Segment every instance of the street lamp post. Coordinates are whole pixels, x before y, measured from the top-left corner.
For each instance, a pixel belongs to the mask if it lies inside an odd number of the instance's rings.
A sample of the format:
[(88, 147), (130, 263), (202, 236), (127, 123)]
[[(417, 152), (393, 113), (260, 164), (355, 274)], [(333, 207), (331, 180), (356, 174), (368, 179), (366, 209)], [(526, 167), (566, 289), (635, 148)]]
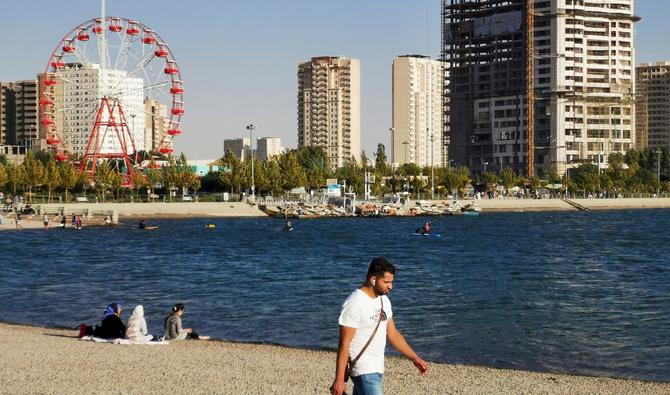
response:
[(253, 139), (253, 131), (255, 127), (252, 123), (245, 128), (249, 130), (250, 136), (250, 140), (251, 162), (251, 174), (252, 182), (251, 189), (252, 199), (255, 203), (255, 188), (254, 167), (254, 160)]
[(659, 197), (660, 195), (660, 167), (661, 155), (661, 151), (659, 147), (656, 151), (657, 157), (657, 192), (656, 196)]
[(483, 174), (486, 174), (487, 170), (487, 165), (490, 163), (486, 162), (483, 162)]
[(407, 145), (410, 143), (407, 141), (403, 141), (404, 149), (404, 163), (402, 164), (406, 164), (407, 162)]
[(431, 200), (435, 200), (434, 176), (434, 145), (435, 137), (432, 133), (430, 136), (431, 146)]

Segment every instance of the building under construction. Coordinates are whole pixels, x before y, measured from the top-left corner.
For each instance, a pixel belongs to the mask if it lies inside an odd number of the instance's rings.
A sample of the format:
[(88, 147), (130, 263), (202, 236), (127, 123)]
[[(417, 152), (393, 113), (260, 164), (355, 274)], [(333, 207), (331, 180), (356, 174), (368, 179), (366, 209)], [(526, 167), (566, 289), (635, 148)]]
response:
[(589, 162), (604, 168), (609, 153), (626, 151), (634, 145), (634, 22), (640, 19), (634, 16), (634, 0), (443, 0), (442, 15), (443, 28), (442, 55), (449, 73), (445, 73), (445, 92), (449, 92), (449, 125), (444, 128), (450, 132), (449, 157), (458, 164), (468, 166), (473, 173), (510, 167), (520, 174), (541, 175), (553, 169), (562, 175), (568, 168)]

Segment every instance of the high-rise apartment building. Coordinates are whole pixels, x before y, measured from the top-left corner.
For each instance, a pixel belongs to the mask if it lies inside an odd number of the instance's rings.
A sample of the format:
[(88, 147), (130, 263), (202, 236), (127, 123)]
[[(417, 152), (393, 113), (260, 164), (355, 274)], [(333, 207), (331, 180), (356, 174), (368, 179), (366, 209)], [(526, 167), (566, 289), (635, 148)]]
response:
[[(161, 146), (161, 142), (166, 135), (167, 130), (169, 130), (169, 118), (167, 112), (167, 106), (154, 99), (146, 97), (144, 101), (145, 126), (144, 131), (144, 146), (146, 151), (155, 151)], [(172, 141), (170, 138), (170, 144)]]
[(39, 105), (37, 80), (26, 80), (24, 81), (18, 81), (14, 83), (15, 115), (15, 131), (14, 144), (27, 147), (40, 146), (39, 141), (40, 138), (45, 139), (45, 134), (40, 135), (39, 122), (38, 123)]
[[(92, 131), (100, 102), (100, 98), (108, 92), (124, 92), (118, 99), (125, 116), (125, 120), (133, 139), (136, 150), (145, 150), (145, 108), (143, 91), (144, 83), (143, 78), (128, 77), (127, 72), (122, 70), (107, 69), (103, 70), (98, 65), (94, 64), (86, 67), (75, 67), (61, 72), (58, 78), (71, 81), (75, 83), (65, 83), (61, 80), (56, 86), (53, 100), (56, 104), (55, 108), (67, 108), (69, 111), (58, 111), (53, 115), (56, 125), (56, 130), (61, 131), (62, 143), (68, 151), (78, 154), (84, 154)], [(105, 138), (100, 142), (100, 153), (120, 153), (122, 149), (113, 127), (107, 128), (103, 126), (99, 134)], [(118, 123), (121, 118), (117, 106), (114, 111), (113, 116)], [(103, 111), (102, 124), (110, 120), (107, 111)], [(115, 106), (112, 101), (110, 105)]]
[(637, 68), (636, 75), (636, 147), (640, 149), (648, 147), (653, 150), (670, 145), (670, 62), (644, 63)]
[[(535, 1), (534, 28), (533, 84), (535, 97), (534, 137), (535, 167), (537, 173), (555, 170), (562, 175), (568, 168), (589, 162), (605, 168), (607, 155), (614, 152), (624, 152), (633, 147), (635, 139), (634, 88), (635, 79), (634, 24), (640, 18), (634, 17), (634, 0), (563, 0), (539, 1)], [(444, 82), (450, 93), (450, 157), (459, 164), (467, 165), (475, 173), (509, 167), (525, 175), (528, 163), (527, 106), (527, 14), (526, 0), (443, 0), (443, 38), (442, 55), (450, 71)]]
[(14, 83), (0, 82), (0, 145), (12, 145), (15, 132), (15, 110), (14, 87)]
[(224, 139), (224, 154), (231, 151), (239, 158), (243, 161), (248, 160), (251, 152), (250, 139), (246, 138), (237, 138), (233, 139)]
[(443, 71), (442, 62), (433, 60), (426, 56), (416, 55), (403, 55), (393, 60), (393, 139), (392, 146), (394, 162), (399, 164), (412, 163), (422, 167), (427, 166), (442, 166), (442, 129)]
[(255, 156), (262, 162), (267, 160), (272, 157), (280, 155), (284, 150), (281, 143), (281, 139), (277, 137), (265, 137), (257, 139), (256, 147), (256, 152)]
[(329, 157), (333, 168), (340, 167), (353, 157), (359, 162), (361, 153), (360, 136), (360, 60), (341, 57), (314, 57), (308, 62), (300, 64), (298, 68), (298, 146), (314, 146), (323, 148)]
[(38, 118), (37, 80), (27, 80), (8, 83), (0, 82), (0, 144), (28, 147), (39, 146), (40, 132)]

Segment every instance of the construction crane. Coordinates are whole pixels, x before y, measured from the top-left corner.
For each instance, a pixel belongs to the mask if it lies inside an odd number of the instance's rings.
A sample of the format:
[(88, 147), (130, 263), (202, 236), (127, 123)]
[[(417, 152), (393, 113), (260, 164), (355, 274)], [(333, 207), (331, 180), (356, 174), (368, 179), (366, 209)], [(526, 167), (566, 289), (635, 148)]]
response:
[(528, 163), (527, 176), (530, 178), (535, 176), (535, 84), (534, 77), (535, 67), (534, 63), (535, 59), (535, 36), (534, 32), (535, 20), (535, 0), (527, 0), (526, 24), (527, 36), (526, 34), (527, 48), (526, 62), (527, 100), (527, 119)]

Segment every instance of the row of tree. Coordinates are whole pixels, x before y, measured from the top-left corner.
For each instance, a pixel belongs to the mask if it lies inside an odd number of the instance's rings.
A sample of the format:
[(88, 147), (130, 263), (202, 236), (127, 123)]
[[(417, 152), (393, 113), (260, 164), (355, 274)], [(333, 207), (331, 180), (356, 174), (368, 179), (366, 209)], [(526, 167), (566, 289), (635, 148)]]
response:
[(432, 180), (437, 193), (450, 194), (461, 192), (469, 185), (475, 185), (481, 190), (491, 190), (500, 185), (507, 191), (517, 186), (532, 190), (561, 184), (563, 191), (590, 193), (611, 192), (653, 193), (658, 190), (670, 192), (670, 149), (664, 148), (658, 154), (649, 150), (631, 150), (624, 155), (616, 153), (609, 156), (609, 169), (602, 171), (592, 164), (586, 164), (570, 169), (563, 177), (552, 171), (541, 177), (524, 177), (505, 167), (499, 173), (487, 172), (472, 179), (469, 169), (463, 166), (422, 168), (414, 164), (405, 164), (393, 170), (386, 159), (385, 147), (379, 143), (374, 162), (363, 153), (360, 164), (353, 158), (335, 171), (331, 169), (330, 161), (324, 149), (313, 147), (303, 147), (285, 152), (262, 163), (254, 158), (252, 179), (252, 160), (244, 161), (229, 151), (218, 162), (219, 170), (209, 174), (201, 180), (194, 172), (183, 155), (177, 158), (171, 157), (159, 168), (150, 166), (130, 181), (121, 170), (122, 164), (115, 162), (101, 162), (92, 178), (67, 162), (57, 162), (51, 155), (28, 153), (22, 165), (11, 165), (0, 159), (0, 188), (15, 194), (24, 192), (31, 196), (36, 189), (43, 191), (51, 201), (53, 192), (64, 193), (67, 202), (71, 192), (92, 188), (103, 201), (109, 192), (116, 196), (133, 193), (138, 196), (144, 187), (154, 196), (155, 188), (160, 188), (172, 198), (172, 191), (188, 189), (240, 193), (254, 186), (257, 194), (278, 196), (295, 188), (303, 187), (307, 190), (321, 190), (329, 177), (345, 183), (348, 190), (363, 195), (366, 173), (372, 175), (371, 190), (373, 195), (381, 196), (392, 191), (408, 191), (417, 195), (430, 193)]
[[(131, 178), (123, 170), (122, 162), (106, 161), (98, 163), (92, 177), (71, 162), (58, 162), (53, 156), (46, 153), (35, 154), (29, 150), (22, 165), (13, 165), (0, 157), (0, 190), (5, 190), (13, 194), (25, 193), (30, 201), (34, 193), (39, 190), (47, 195), (47, 199), (51, 203), (54, 193), (63, 193), (65, 201), (69, 201), (72, 192), (85, 192), (89, 189), (95, 190), (97, 196), (104, 202), (109, 192), (118, 199), (123, 194), (134, 194), (138, 198), (142, 189), (146, 187), (152, 197), (156, 187), (162, 188), (166, 191), (183, 190), (189, 188), (197, 191), (200, 187), (200, 178), (196, 176), (183, 155), (178, 158), (169, 158), (166, 164), (160, 167), (151, 166)], [(168, 193), (171, 198), (173, 193)]]

